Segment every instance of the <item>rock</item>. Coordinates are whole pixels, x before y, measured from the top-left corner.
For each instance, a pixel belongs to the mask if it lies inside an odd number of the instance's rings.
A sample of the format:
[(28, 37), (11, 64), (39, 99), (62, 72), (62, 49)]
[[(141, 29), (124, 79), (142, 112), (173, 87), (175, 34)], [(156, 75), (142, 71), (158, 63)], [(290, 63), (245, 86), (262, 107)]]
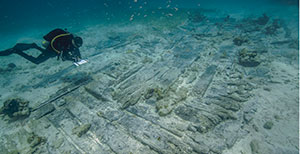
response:
[(289, 48), (295, 49), (299, 50), (299, 41), (297, 40), (293, 40), (289, 43), (288, 47), (289, 45)]
[(147, 90), (144, 96), (145, 99), (148, 99), (152, 97), (153, 96), (157, 99), (155, 100), (160, 100), (164, 98), (165, 95), (162, 88), (158, 87), (154, 88), (147, 89)]
[(26, 117), (30, 115), (30, 108), (28, 106), (29, 102), (18, 98), (14, 98), (16, 99), (10, 99), (4, 102), (4, 104), (2, 108), (1, 106), (0, 113), (0, 114), (6, 115), (10, 118), (14, 119), (18, 119), (22, 117)]
[(64, 151), (63, 154), (71, 154), (73, 152), (70, 150), (66, 150), (68, 151)]
[(0, 68), (0, 73), (5, 73), (6, 71), (6, 69)]
[(52, 124), (47, 124), (43, 127), (46, 129), (48, 129), (51, 125)]
[(266, 91), (270, 92), (271, 90), (271, 88), (267, 87), (262, 88)]
[(21, 153), (17, 150), (12, 150), (14, 151), (11, 151), (7, 154), (19, 154)]
[(247, 43), (249, 41), (247, 39), (240, 37), (236, 37), (233, 41), (235, 45), (240, 46), (244, 43)]
[(27, 141), (30, 145), (31, 148), (34, 148), (41, 144), (45, 143), (46, 141), (47, 140), (43, 137), (39, 136), (34, 133), (31, 133), (27, 139)]
[(171, 113), (173, 109), (172, 105), (171, 107), (171, 103), (170, 101), (172, 100), (164, 99), (162, 100), (161, 100), (156, 103), (156, 107), (157, 113), (161, 116), (165, 116)]
[(270, 18), (264, 13), (263, 16), (258, 18), (255, 22), (260, 25), (266, 25), (268, 22)]
[(215, 108), (214, 111), (211, 111), (215, 114), (204, 114), (197, 109), (191, 108), (193, 107), (179, 106), (174, 111), (175, 114), (182, 119), (188, 121), (193, 122), (193, 124), (188, 127), (188, 130), (194, 132), (196, 128), (196, 130), (201, 133), (205, 133), (212, 129), (223, 121), (230, 119), (236, 119), (236, 117), (233, 113), (233, 112), (220, 108)]
[(187, 77), (186, 82), (188, 84), (189, 84), (196, 80), (197, 76), (197, 73), (195, 72), (193, 72)]
[(269, 68), (265, 67), (259, 67), (258, 69), (257, 67), (256, 74), (258, 77), (268, 77), (269, 76), (268, 73), (270, 72)]
[(209, 153), (210, 149), (209, 148), (205, 146), (195, 145), (191, 145), (191, 146), (195, 152), (201, 154), (205, 154)]
[(154, 89), (151, 88), (147, 90), (144, 96), (145, 99), (148, 99), (152, 97), (154, 93)]
[(213, 100), (212, 103), (220, 106), (228, 110), (235, 111), (233, 112), (240, 110), (241, 106), (239, 103), (240, 102), (237, 102), (228, 98), (224, 97), (220, 97), (220, 98), (217, 99), (219, 100)]
[(55, 102), (55, 104), (59, 107), (60, 107), (66, 104), (68, 102), (64, 99), (61, 99)]
[(177, 89), (179, 90), (176, 92), (176, 97), (177, 95), (176, 101), (182, 101), (186, 100), (187, 96), (188, 98), (189, 89), (185, 88), (186, 87), (182, 87)]
[(190, 15), (188, 18), (191, 22), (197, 23), (202, 22), (208, 19), (206, 18), (208, 17), (204, 16), (201, 12), (195, 12), (195, 13)]
[(272, 121), (267, 121), (264, 125), (263, 127), (266, 129), (271, 129), (273, 126), (274, 125)]
[(227, 138), (226, 139), (226, 145), (228, 149), (232, 148), (237, 141), (238, 138), (237, 135), (232, 135)]
[(273, 151), (276, 151), (276, 154), (299, 154), (299, 152), (298, 148), (295, 148), (291, 149), (293, 148), (279, 147), (275, 147)]
[(9, 69), (12, 69), (16, 67), (17, 66), (13, 63), (9, 63), (8, 66)]
[(220, 144), (221, 145), (216, 145), (212, 147), (210, 147), (210, 151), (213, 153), (218, 154), (222, 154), (223, 153), (222, 150), (223, 152), (226, 148), (226, 145)]
[(273, 20), (273, 23), (265, 28), (265, 34), (268, 35), (275, 35), (277, 31), (280, 27), (280, 24), (278, 19), (274, 19), (276, 20)]
[(189, 124), (187, 130), (188, 130), (195, 133), (197, 130), (192, 124)]
[(244, 112), (244, 114), (243, 118), (247, 124), (253, 119), (254, 113), (250, 112)]
[(238, 54), (238, 58), (239, 64), (245, 67), (255, 67), (259, 65), (261, 63), (259, 57), (258, 59), (258, 55), (256, 51), (249, 51), (245, 48), (241, 50)]
[(152, 63), (153, 62), (152, 58), (150, 58), (146, 56), (142, 62), (144, 64), (148, 63)]
[(61, 147), (61, 146), (64, 142), (64, 138), (59, 138), (59, 139), (54, 141), (53, 146), (56, 150), (57, 149), (60, 147)]
[[(177, 116), (184, 120), (193, 122), (194, 123), (198, 122), (198, 120), (197, 116), (198, 112), (195, 109), (183, 106), (178, 106), (180, 107), (177, 107), (174, 111)], [(194, 131), (194, 126), (193, 129)]]
[(83, 124), (85, 125), (81, 125), (72, 129), (72, 134), (74, 134), (78, 136), (79, 137), (80, 137), (84, 134), (90, 129), (91, 125), (92, 124)]
[(259, 141), (257, 140), (253, 140), (250, 142), (250, 146), (252, 154), (259, 154)]
[(281, 117), (278, 115), (274, 115), (274, 117), (277, 121), (281, 120)]
[(274, 152), (274, 150), (273, 152), (271, 148), (270, 150), (270, 147), (265, 143), (256, 139), (254, 139), (250, 142), (250, 146), (252, 154), (273, 154)]
[(98, 114), (97, 115), (100, 117), (104, 117), (104, 118), (109, 120), (112, 121), (116, 121), (120, 119), (124, 114), (124, 112), (119, 111), (121, 110), (110, 109), (112, 108), (107, 108), (105, 112), (102, 113), (101, 111), (96, 113)]
[(156, 100), (152, 98), (148, 99), (144, 102), (150, 105), (155, 106)]
[[(236, 93), (234, 93), (226, 96), (227, 97), (233, 100), (233, 101), (240, 102), (245, 102), (248, 100), (242, 97), (238, 94)], [(239, 90), (238, 92), (240, 92)]]
[(252, 126), (255, 131), (258, 132), (259, 130), (260, 129), (256, 126), (258, 125), (253, 124)]
[(220, 118), (222, 119), (220, 120), (227, 120), (231, 119), (233, 120), (237, 120), (237, 116), (232, 111), (224, 109), (225, 108), (217, 108), (213, 109), (215, 110), (215, 115)]
[(97, 116), (102, 117), (103, 116), (103, 112), (99, 111), (95, 114), (97, 114)]
[(217, 125), (219, 123), (215, 123), (206, 116), (202, 115), (200, 115), (199, 118), (199, 123), (197, 123), (195, 124), (195, 128), (196, 128), (198, 132), (202, 133), (206, 133)]
[(125, 99), (121, 101), (122, 105), (122, 106), (119, 108), (123, 110), (126, 109), (131, 106), (134, 105), (140, 100), (141, 96), (140, 95), (136, 93), (136, 94), (131, 95), (128, 99), (127, 97), (127, 100)]

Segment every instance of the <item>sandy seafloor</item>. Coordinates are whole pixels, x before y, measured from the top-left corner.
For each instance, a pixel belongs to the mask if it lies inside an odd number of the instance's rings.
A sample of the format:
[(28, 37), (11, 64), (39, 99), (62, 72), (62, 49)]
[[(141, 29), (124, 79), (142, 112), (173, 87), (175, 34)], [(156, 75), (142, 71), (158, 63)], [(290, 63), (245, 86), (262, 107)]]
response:
[[(71, 62), (57, 61), (55, 57), (39, 65), (35, 65), (16, 55), (1, 57), (0, 72), (0, 98), (2, 107), (4, 101), (10, 98), (22, 98), (29, 101), (31, 112), (30, 116), (13, 121), (3, 115), (0, 121), (0, 153), (135, 153), (211, 153), (244, 154), (256, 153), (263, 154), (296, 154), (299, 150), (299, 51), (298, 6), (275, 5), (262, 9), (258, 7), (250, 11), (234, 8), (223, 10), (210, 7), (190, 10), (153, 10), (160, 13), (164, 12), (163, 16), (150, 15), (124, 23), (104, 24), (87, 26), (76, 33), (83, 37), (85, 43), (81, 48), (82, 56), (90, 62), (79, 67), (72, 66)], [(18, 42), (41, 42), (45, 30), (35, 31), (13, 36), (1, 45), (2, 50)], [(77, 135), (75, 129), (79, 126), (83, 126), (82, 135)], [(33, 49), (29, 53), (38, 54)], [(17, 67), (12, 67), (9, 63), (14, 63)], [(267, 15), (264, 19), (263, 12)]]

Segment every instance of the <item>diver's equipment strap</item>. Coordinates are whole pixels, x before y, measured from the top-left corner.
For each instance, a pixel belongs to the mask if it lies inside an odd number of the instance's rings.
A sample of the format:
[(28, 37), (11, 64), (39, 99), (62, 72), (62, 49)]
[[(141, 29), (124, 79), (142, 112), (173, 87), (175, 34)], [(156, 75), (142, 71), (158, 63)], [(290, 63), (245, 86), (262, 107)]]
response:
[(58, 53), (57, 58), (58, 61), (60, 58), (64, 61), (63, 56), (62, 56), (64, 51), (60, 51), (62, 52)]
[(51, 46), (53, 50), (59, 54), (62, 52), (58, 50), (54, 47), (54, 45), (53, 44), (56, 39), (60, 37), (71, 35), (70, 33), (65, 33), (67, 34), (62, 34), (58, 35), (51, 40)]

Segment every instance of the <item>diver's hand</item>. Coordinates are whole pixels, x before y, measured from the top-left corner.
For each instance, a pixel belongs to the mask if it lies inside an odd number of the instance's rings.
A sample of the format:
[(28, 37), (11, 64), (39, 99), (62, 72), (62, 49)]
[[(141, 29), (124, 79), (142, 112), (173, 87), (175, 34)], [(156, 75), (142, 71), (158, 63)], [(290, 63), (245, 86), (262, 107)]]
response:
[(79, 62), (81, 59), (77, 56), (73, 58), (74, 62)]

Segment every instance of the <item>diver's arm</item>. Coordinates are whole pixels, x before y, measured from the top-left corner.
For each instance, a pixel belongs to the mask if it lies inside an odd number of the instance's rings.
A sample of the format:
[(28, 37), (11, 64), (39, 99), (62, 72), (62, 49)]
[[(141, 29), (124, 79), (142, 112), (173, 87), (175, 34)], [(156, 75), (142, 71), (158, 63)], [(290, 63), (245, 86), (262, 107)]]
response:
[(65, 60), (76, 62), (76, 60), (68, 53), (70, 52), (64, 51), (61, 57), (63, 61), (67, 61)]
[(72, 53), (72, 55), (78, 59), (81, 59), (81, 54), (79, 49), (77, 48), (75, 48)]
[(71, 53), (73, 52), (68, 51), (64, 51), (62, 55), (62, 60), (65, 61), (66, 60), (76, 62), (80, 61), (81, 58), (79, 56), (81, 55), (78, 56)]
[(80, 61), (81, 57), (81, 56), (80, 52), (78, 48), (72, 48), (74, 49), (68, 52), (68, 56), (71, 60), (72, 58), (74, 62), (76, 62)]

